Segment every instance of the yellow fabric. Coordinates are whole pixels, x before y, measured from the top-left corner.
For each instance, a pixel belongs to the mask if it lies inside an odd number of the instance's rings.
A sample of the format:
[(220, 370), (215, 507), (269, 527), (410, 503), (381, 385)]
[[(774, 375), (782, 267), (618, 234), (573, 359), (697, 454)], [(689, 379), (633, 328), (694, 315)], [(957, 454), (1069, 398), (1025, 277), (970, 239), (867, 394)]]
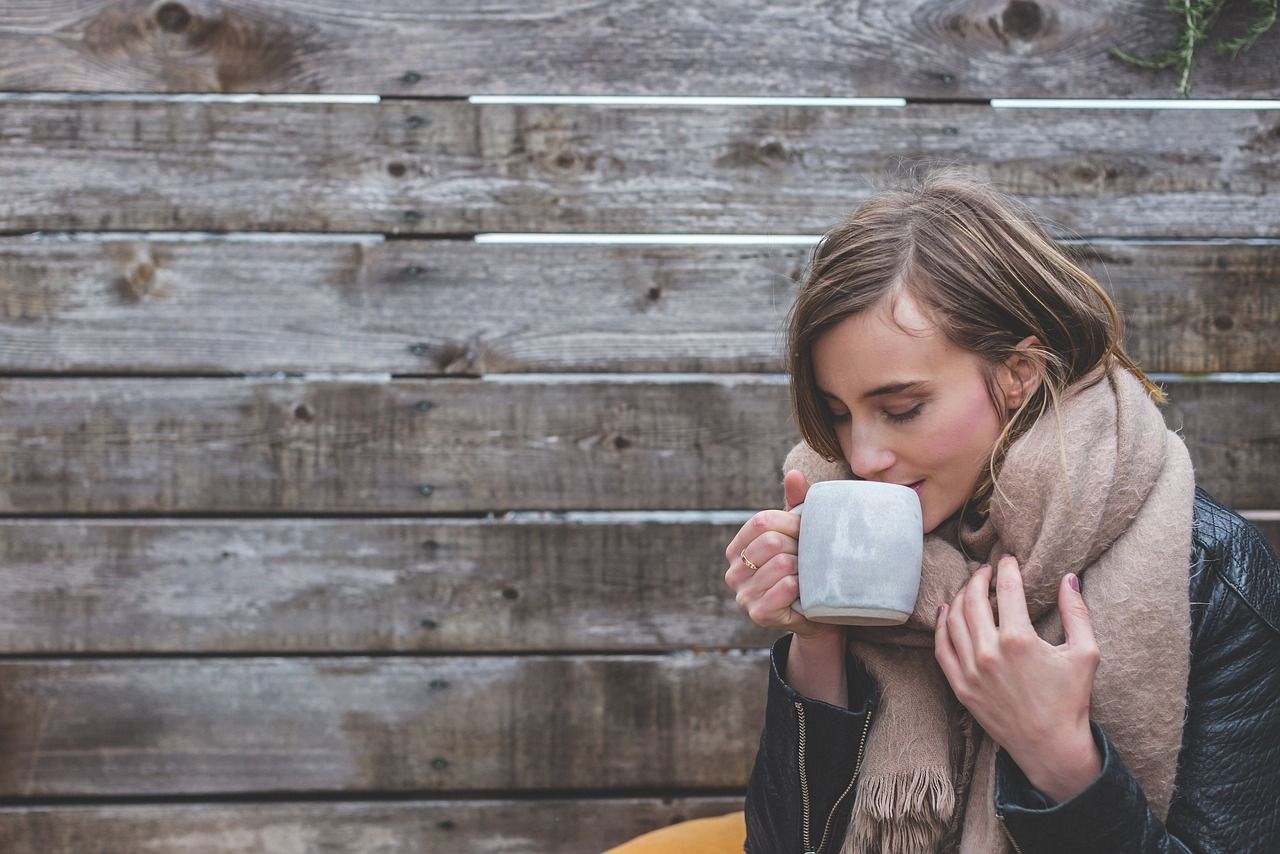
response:
[(603, 854), (743, 854), (746, 834), (744, 811), (740, 811), (726, 815), (685, 821), (644, 834), (607, 851)]

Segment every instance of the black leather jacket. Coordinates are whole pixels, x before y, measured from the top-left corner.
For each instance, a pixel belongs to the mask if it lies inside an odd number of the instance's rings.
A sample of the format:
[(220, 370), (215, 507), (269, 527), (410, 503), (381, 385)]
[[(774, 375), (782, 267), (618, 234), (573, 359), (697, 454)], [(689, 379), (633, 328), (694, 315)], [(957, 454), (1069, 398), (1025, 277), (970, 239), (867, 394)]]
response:
[[(1149, 810), (1144, 793), (1105, 734), (1094, 722), (1090, 725), (1104, 761), (1101, 773), (1082, 793), (1051, 807), (1003, 750), (998, 750), (994, 805), (1015, 847), (1021, 854), (1193, 852), (1215, 853), (1280, 852), (1280, 561), (1255, 527), (1196, 488), (1189, 583), (1192, 626), (1188, 704), (1171, 805), (1164, 823)], [(856, 783), (850, 772), (856, 766), (868, 726), (875, 723), (876, 687), (859, 660), (846, 652), (849, 709), (797, 694), (784, 680), (791, 633), (773, 644), (764, 728), (745, 800), (747, 854), (838, 853), (848, 824)]]

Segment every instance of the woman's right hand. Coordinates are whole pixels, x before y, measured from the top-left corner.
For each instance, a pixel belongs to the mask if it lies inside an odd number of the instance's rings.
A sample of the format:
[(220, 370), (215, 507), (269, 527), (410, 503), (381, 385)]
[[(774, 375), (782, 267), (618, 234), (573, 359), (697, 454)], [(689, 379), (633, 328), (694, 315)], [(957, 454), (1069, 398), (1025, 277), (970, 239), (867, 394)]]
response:
[[(843, 632), (844, 626), (809, 621), (795, 607), (799, 596), (797, 563), (800, 516), (789, 510), (803, 501), (809, 487), (803, 473), (792, 469), (784, 477), (785, 510), (767, 509), (754, 514), (737, 533), (726, 549), (725, 556), (731, 562), (725, 576), (726, 583), (736, 594), (736, 602), (752, 621), (763, 627), (782, 629), (806, 639), (838, 636)], [(752, 570), (741, 558), (743, 551), (759, 570)]]

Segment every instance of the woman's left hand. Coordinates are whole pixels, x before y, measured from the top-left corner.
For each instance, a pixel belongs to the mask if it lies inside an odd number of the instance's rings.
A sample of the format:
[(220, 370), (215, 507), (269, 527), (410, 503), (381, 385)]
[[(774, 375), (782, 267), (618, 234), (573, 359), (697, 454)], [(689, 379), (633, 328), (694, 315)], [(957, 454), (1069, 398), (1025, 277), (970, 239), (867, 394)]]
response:
[(1059, 584), (1059, 610), (1067, 639), (1057, 647), (1039, 638), (1030, 622), (1018, 562), (1009, 554), (997, 561), (996, 593), (1000, 624), (996, 626), (988, 595), (993, 569), (984, 563), (949, 604), (940, 608), (935, 634), (935, 656), (955, 694), (991, 738), (1007, 751), (1034, 787), (1057, 804), (1084, 790), (1101, 772), (1101, 756), (1089, 727), (1089, 700), (1100, 655), (1083, 598), (1072, 583), (1079, 584), (1074, 575), (1066, 575)]

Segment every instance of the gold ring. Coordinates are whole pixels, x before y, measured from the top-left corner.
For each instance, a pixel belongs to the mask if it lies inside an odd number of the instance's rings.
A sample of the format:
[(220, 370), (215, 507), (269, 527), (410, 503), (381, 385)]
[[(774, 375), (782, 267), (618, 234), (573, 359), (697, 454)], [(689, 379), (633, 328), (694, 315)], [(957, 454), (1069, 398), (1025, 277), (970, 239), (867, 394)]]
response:
[(753, 572), (759, 570), (759, 567), (753, 563), (750, 559), (748, 559), (745, 553), (745, 548), (740, 552), (740, 556), (745, 565), (750, 568)]

